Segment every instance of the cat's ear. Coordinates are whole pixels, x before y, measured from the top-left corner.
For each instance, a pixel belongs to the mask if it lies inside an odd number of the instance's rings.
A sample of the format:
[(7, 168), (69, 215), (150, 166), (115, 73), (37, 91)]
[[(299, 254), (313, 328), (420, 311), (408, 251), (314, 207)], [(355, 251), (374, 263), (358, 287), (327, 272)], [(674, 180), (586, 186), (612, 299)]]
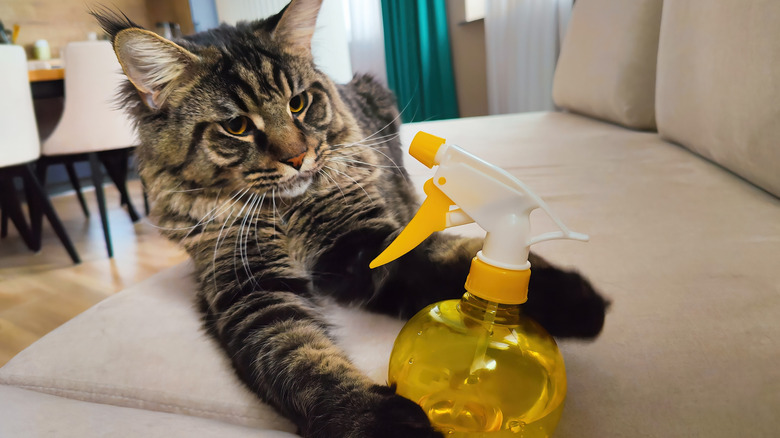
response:
[(135, 86), (146, 105), (155, 110), (161, 108), (172, 91), (187, 75), (199, 58), (184, 48), (148, 30), (136, 28), (128, 28), (117, 33), (113, 39), (114, 50), (124, 71), (131, 83)]
[(290, 45), (305, 49), (310, 51), (311, 47), (311, 41), (316, 25), (317, 17), (323, 0), (292, 0), (282, 12), (278, 23), (272, 33), (274, 39)]

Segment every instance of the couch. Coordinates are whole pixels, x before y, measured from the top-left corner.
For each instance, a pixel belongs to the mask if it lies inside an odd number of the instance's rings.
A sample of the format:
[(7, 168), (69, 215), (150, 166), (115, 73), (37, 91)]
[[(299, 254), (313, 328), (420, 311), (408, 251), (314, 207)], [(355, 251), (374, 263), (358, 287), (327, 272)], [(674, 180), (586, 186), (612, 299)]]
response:
[[(556, 437), (768, 437), (780, 434), (780, 143), (780, 3), (773, 0), (631, 0), (577, 0), (559, 60), (552, 96), (561, 111), (483, 117), (404, 125), (404, 144), (420, 129), (439, 135), (507, 169), (537, 191), (571, 229), (590, 234), (590, 243), (545, 242), (534, 249), (556, 263), (580, 270), (612, 301), (602, 335), (594, 341), (559, 341), (568, 372), (568, 397)], [(79, 436), (214, 436), (293, 437), (296, 430), (290, 423), (253, 397), (234, 376), (227, 360), (202, 329), (193, 302), (193, 267), (187, 262), (110, 297), (25, 349), (0, 370), (0, 437)], [(378, 382), (385, 382), (390, 349), (402, 321), (333, 305), (330, 314), (341, 343), (358, 366)], [(412, 160), (406, 162), (418, 188), (433, 173)], [(533, 226), (540, 232), (551, 226), (541, 214)], [(478, 236), (479, 230), (470, 225), (459, 232)]]

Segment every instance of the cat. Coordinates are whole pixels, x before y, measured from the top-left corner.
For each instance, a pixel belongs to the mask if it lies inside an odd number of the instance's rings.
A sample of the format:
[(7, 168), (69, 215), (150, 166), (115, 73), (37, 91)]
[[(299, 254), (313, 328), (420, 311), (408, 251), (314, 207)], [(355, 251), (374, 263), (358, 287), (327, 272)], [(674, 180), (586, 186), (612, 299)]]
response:
[[(437, 233), (403, 258), (373, 271), (367, 266), (398, 234), (419, 207), (419, 199), (404, 170), (399, 135), (399, 114), (393, 94), (370, 77), (358, 75), (347, 85), (338, 85), (316, 68), (309, 48), (321, 0), (292, 0), (279, 14), (263, 20), (228, 25), (171, 41), (141, 28), (124, 15), (106, 10), (92, 11), (110, 38), (128, 80), (119, 99), (136, 122), (139, 134), (139, 172), (153, 204), (152, 215), (165, 235), (185, 248), (194, 263), (199, 287), (197, 298), (206, 330), (223, 348), (239, 377), (256, 395), (295, 423), (303, 437), (441, 437), (419, 406), (363, 375), (335, 344), (320, 307), (324, 299), (359, 305), (368, 310), (407, 318), (434, 301), (459, 297), (471, 262), (482, 240)], [(555, 336), (593, 338), (601, 331), (607, 303), (582, 275), (559, 269), (532, 253), (531, 297), (523, 309)]]

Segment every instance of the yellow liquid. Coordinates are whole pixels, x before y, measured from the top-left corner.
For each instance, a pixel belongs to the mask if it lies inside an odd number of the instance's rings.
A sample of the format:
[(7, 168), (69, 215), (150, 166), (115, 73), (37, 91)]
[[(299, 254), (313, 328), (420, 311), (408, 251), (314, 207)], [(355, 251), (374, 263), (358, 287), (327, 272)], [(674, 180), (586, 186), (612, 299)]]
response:
[(396, 339), (389, 366), (389, 383), (396, 385), (399, 394), (421, 405), (433, 424), (449, 438), (549, 437), (553, 433), (561, 414), (566, 392), (566, 378), (563, 360), (553, 338), (535, 322), (521, 315), (518, 306), (499, 305), (482, 300), (467, 293), (462, 300), (450, 300), (434, 304), (423, 310), (409, 321)]

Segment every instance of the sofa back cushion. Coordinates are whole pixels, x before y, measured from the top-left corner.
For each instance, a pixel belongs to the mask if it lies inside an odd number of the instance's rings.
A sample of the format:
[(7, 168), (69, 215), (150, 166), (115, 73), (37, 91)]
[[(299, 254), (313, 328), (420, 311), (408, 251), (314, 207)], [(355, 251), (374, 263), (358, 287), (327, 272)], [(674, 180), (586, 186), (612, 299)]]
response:
[(665, 0), (659, 50), (656, 106), (658, 129), (662, 136), (716, 162), (775, 195), (780, 197), (780, 3), (776, 0), (730, 0), (713, 3), (709, 0)]
[(554, 79), (553, 98), (556, 105), (568, 110), (636, 129), (655, 130), (655, 86), (658, 43), (663, 0), (577, 0), (574, 6), (567, 33), (562, 46)]

